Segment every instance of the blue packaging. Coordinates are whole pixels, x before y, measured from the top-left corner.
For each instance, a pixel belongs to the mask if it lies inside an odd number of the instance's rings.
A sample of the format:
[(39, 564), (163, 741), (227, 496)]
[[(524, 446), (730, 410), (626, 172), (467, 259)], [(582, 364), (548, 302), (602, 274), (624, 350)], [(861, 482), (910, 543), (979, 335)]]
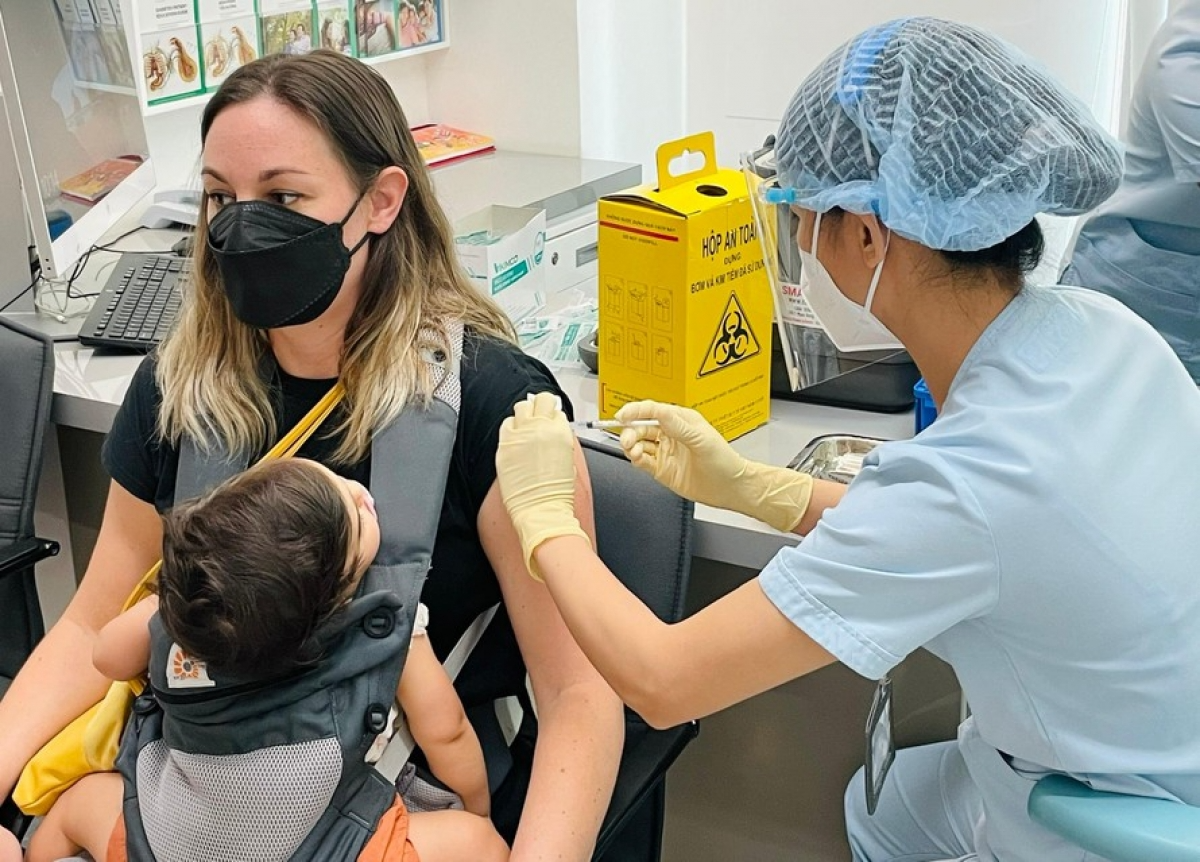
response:
[(71, 215), (65, 211), (60, 209), (51, 209), (46, 213), (50, 238), (52, 241), (61, 235), (70, 227), (73, 222)]
[(922, 376), (913, 387), (915, 402), (914, 408), (915, 426), (915, 433), (919, 433), (933, 422), (937, 414), (937, 409), (928, 389), (925, 381)]

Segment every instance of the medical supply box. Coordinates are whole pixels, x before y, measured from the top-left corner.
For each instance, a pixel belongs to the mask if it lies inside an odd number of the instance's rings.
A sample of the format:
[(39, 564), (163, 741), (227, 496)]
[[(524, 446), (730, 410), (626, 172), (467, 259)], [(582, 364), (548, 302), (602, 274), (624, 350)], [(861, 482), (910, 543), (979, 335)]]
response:
[[(740, 171), (717, 168), (713, 135), (709, 132), (662, 145), (657, 152), (658, 182), (602, 198), (599, 202), (599, 396), (601, 417), (610, 418), (625, 403), (646, 398), (695, 408), (729, 440), (764, 424), (769, 417), (772, 299), (745, 179)], [(672, 166), (700, 154), (704, 166), (672, 173)]]
[(545, 303), (546, 269), (543, 263), (547, 229), (544, 209), (532, 207), (528, 208), (493, 205), (460, 219), (454, 226), (457, 255), (468, 276), (481, 292), (495, 300), (515, 324), (539, 311)]

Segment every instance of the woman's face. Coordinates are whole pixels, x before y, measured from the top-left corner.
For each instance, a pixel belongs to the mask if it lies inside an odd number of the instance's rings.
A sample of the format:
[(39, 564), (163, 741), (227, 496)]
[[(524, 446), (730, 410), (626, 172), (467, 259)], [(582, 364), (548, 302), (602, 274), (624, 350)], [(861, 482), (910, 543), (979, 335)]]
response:
[[(342, 242), (348, 249), (356, 246), (368, 231), (370, 215), (366, 199), (355, 205), (360, 193), (326, 136), (309, 120), (270, 96), (261, 96), (246, 102), (232, 105), (221, 111), (211, 123), (202, 154), (202, 182), (208, 197), (208, 217), (211, 221), (220, 208), (236, 202), (269, 201), (328, 224), (347, 220), (342, 230)], [(319, 326), (324, 321), (348, 319), (359, 297), (367, 253), (365, 244), (353, 257), (341, 290), (329, 309), (310, 326)]]

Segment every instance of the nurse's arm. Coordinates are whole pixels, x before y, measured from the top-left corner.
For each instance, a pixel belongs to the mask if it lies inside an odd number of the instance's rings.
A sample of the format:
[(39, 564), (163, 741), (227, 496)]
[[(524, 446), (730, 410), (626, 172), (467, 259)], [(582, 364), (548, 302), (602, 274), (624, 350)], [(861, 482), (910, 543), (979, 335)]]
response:
[(661, 621), (609, 571), (582, 538), (571, 535), (546, 540), (535, 550), (537, 564), (566, 624), (583, 651), (625, 703), (656, 728), (664, 728), (710, 714), (834, 662), (835, 658), (787, 619), (766, 597), (757, 580), (751, 581), (687, 619), (671, 625)]
[(803, 515), (792, 532), (802, 536), (808, 534), (816, 525), (826, 510), (832, 508), (838, 504), (844, 496), (848, 486), (844, 484), (824, 479), (814, 479), (812, 484), (811, 497)]

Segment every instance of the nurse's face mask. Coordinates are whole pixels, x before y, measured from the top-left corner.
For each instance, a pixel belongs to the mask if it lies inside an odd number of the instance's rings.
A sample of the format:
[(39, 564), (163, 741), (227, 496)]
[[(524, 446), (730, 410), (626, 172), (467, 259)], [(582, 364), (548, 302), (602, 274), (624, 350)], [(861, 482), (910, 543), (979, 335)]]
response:
[(330, 307), (340, 290), (353, 255), (369, 239), (369, 232), (351, 249), (346, 248), (342, 239), (343, 228), (365, 195), (362, 191), (342, 221), (327, 224), (278, 204), (258, 200), (230, 203), (221, 208), (209, 222), (208, 247), (218, 266), (225, 291), (235, 315), (250, 327), (269, 329), (313, 322)]
[(840, 351), (847, 352), (902, 348), (903, 344), (870, 311), (885, 261), (890, 234), (885, 242), (883, 257), (875, 268), (863, 306), (849, 299), (836, 284), (817, 256), (822, 214), (815, 215), (810, 252), (805, 252), (799, 245), (796, 233), (791, 234), (797, 241), (797, 249), (803, 265), (801, 291), (829, 338)]

